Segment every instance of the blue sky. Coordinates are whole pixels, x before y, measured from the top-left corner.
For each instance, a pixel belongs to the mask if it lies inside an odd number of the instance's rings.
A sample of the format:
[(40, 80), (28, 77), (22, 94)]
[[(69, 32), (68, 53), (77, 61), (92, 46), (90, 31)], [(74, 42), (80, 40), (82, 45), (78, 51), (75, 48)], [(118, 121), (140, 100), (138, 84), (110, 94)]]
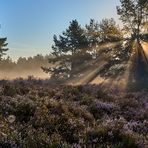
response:
[(8, 47), (11, 49), (7, 53), (11, 58), (15, 60), (22, 55), (24, 57), (33, 56), (37, 54), (44, 54), (42, 55), (48, 54), (51, 50), (51, 46), (53, 43), (52, 39), (54, 34), (58, 35), (68, 27), (69, 23), (72, 19), (77, 19), (83, 27), (92, 18), (99, 21), (104, 18), (109, 18), (114, 17), (118, 22), (118, 17), (116, 13), (116, 6), (120, 4), (118, 0), (0, 0), (0, 22), (1, 26), (0, 33), (0, 37), (8, 37)]

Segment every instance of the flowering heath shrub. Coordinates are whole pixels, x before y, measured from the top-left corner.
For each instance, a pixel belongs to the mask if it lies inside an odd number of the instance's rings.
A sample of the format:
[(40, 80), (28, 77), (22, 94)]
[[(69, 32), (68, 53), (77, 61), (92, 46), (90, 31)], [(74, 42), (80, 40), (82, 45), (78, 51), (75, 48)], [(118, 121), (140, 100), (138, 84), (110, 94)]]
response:
[(28, 79), (26, 80), (19, 79), (12, 81), (4, 81), (0, 83), (0, 147), (5, 148), (21, 148), (29, 147), (36, 148), (40, 147), (58, 148), (127, 148), (148, 148), (148, 139), (147, 141), (148, 133), (148, 92), (123, 92), (111, 90), (110, 91), (97, 85), (71, 86), (51, 84), (47, 81), (42, 80)]

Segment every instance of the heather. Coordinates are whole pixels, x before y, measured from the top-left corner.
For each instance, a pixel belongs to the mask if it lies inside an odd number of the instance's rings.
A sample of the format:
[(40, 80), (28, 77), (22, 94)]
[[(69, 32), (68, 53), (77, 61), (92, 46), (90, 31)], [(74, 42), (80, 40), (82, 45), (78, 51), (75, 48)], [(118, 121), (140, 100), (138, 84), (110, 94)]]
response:
[(81, 148), (85, 147), (96, 148), (146, 148), (148, 145), (148, 114), (147, 116), (148, 108), (148, 94), (146, 91), (136, 92), (125, 92), (118, 90), (108, 90), (109, 87), (102, 87), (98, 85), (83, 85), (75, 86), (52, 84), (47, 80), (42, 80), (28, 79), (26, 80), (20, 79), (9, 81), (4, 80), (0, 81), (0, 147), (5, 148), (14, 147), (18, 148), (29, 147), (69, 148)]

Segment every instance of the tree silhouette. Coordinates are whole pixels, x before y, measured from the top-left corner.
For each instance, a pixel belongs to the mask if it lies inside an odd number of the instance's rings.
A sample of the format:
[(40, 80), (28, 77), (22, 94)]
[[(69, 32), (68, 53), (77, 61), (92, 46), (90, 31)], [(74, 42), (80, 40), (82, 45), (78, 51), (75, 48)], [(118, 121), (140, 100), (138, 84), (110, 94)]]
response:
[(121, 6), (118, 6), (117, 9), (117, 13), (120, 17), (120, 19), (123, 23), (124, 25), (124, 29), (125, 27), (127, 31), (131, 33), (132, 37), (132, 38), (136, 39), (135, 38), (139, 40), (140, 34), (147, 21), (148, 13), (148, 4), (147, 0), (120, 0), (121, 4)]
[(52, 53), (53, 57), (48, 61), (53, 64), (53, 67), (48, 68), (44, 67), (43, 68), (44, 72), (51, 73), (53, 77), (60, 78), (62, 75), (62, 77), (67, 76), (73, 77), (75, 74), (77, 78), (78, 76), (83, 73), (83, 69), (85, 72), (87, 68), (90, 69), (91, 64), (96, 61), (99, 55), (100, 57), (100, 52), (109, 52), (107, 51), (112, 49), (108, 49), (106, 45), (101, 51), (100, 49), (100, 45), (102, 46), (107, 43), (120, 41), (122, 38), (122, 33), (119, 27), (114, 20), (115, 19), (105, 19), (103, 20), (99, 23), (92, 19), (91, 19), (89, 24), (87, 24), (84, 29), (80, 26), (76, 20), (73, 20), (70, 24), (68, 28), (68, 29), (59, 36), (59, 38), (58, 39), (56, 35), (54, 35), (54, 44), (52, 47), (53, 52)]
[(9, 44), (7, 43), (6, 42), (7, 38), (0, 38), (0, 60), (2, 60), (2, 56), (6, 54), (4, 53), (9, 49), (5, 47)]
[[(148, 72), (148, 68), (147, 51), (143, 49), (143, 47), (144, 41), (148, 41), (148, 35), (146, 32), (147, 28), (148, 29), (147, 25), (148, 19), (147, 21), (148, 15), (148, 2), (145, 0), (120, 0), (121, 4), (122, 5), (117, 7), (117, 12), (124, 26), (123, 30), (124, 32), (124, 37), (122, 41), (109, 52), (110, 56), (107, 62), (100, 71), (100, 75), (105, 78), (112, 77), (113, 79), (118, 78), (122, 75), (122, 77), (126, 77), (127, 85), (126, 87), (131, 90), (133, 90), (147, 88), (148, 79), (147, 78)], [(147, 44), (146, 47), (147, 49)]]
[(64, 77), (71, 76), (72, 72), (77, 66), (78, 65), (84, 63), (84, 61), (90, 58), (89, 54), (86, 52), (89, 47), (88, 44), (87, 37), (85, 34), (85, 30), (78, 24), (77, 20), (72, 20), (74, 21), (71, 21), (69, 26), (67, 30), (62, 33), (62, 35), (59, 35), (59, 39), (55, 34), (53, 38), (54, 40), (54, 44), (52, 47), (53, 52), (52, 53), (53, 57), (49, 59), (49, 62), (53, 64), (53, 67), (47, 68), (43, 67), (44, 72), (48, 72), (52, 73), (53, 78), (54, 77)]
[(9, 56), (4, 58), (0, 61), (0, 76), (1, 80), (3, 78), (13, 79), (21, 77), (23, 78), (27, 78), (29, 76), (33, 76), (39, 78), (45, 78), (49, 75), (44, 74), (42, 71), (41, 66), (50, 66), (50, 64), (48, 62), (48, 58), (52, 57), (50, 56), (52, 55), (48, 55), (44, 56), (40, 54), (30, 57), (20, 57), (15, 61), (12, 60)]
[(117, 7), (117, 12), (120, 17), (120, 18), (124, 25), (124, 29), (125, 27), (127, 31), (128, 29), (127, 35), (130, 35), (130, 38), (125, 42), (130, 43), (131, 47), (130, 45), (128, 52), (129, 57), (128, 64), (130, 63), (128, 70), (128, 87), (131, 89), (136, 89), (147, 88), (148, 78), (147, 80), (148, 68), (148, 63), (147, 54), (144, 50), (142, 46), (143, 42), (142, 40), (147, 40), (147, 34), (144, 33), (147, 31), (147, 25), (148, 19), (147, 21), (148, 15), (148, 4), (147, 0), (120, 0), (121, 4), (121, 6), (119, 7)]
[[(123, 29), (120, 28), (113, 19), (104, 19), (99, 23), (92, 19), (91, 18), (90, 23), (85, 26), (85, 28), (80, 27), (80, 26), (76, 20), (72, 21), (68, 29), (57, 39), (57, 36), (54, 36), (54, 45), (52, 48), (54, 52), (52, 53), (53, 57), (50, 61), (56, 66), (49, 68), (44, 68), (45, 71), (52, 73), (52, 76), (60, 77), (60, 73), (65, 73), (70, 75), (70, 81), (77, 83), (78, 80), (82, 84), (89, 83), (99, 75), (100, 76), (106, 79), (125, 79), (128, 88), (132, 88), (140, 89), (140, 87), (146, 88), (148, 81), (147, 77), (148, 73), (148, 62), (147, 58), (148, 54), (146, 50), (142, 48), (148, 40), (148, 4), (147, 0), (120, 0), (121, 4), (120, 6), (117, 6), (117, 13), (120, 17), (120, 19), (123, 23)], [(85, 59), (85, 55), (88, 55), (89, 58)], [(77, 77), (72, 79), (73, 74)], [(144, 46), (147, 48), (148, 44)]]
[(100, 37), (103, 43), (104, 42), (115, 42), (121, 40), (122, 37), (123, 39), (123, 37), (122, 33), (119, 27), (116, 23), (113, 18), (109, 19), (103, 19), (99, 25), (100, 27)]

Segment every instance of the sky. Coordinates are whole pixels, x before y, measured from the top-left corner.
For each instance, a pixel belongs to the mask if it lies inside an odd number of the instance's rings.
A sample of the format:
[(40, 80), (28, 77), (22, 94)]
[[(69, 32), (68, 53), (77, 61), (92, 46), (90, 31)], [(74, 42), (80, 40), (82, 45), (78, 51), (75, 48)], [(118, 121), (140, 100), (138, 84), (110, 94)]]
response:
[(0, 23), (1, 27), (0, 32), (0, 37), (7, 37), (7, 39), (9, 50), (7, 54), (14, 60), (18, 59), (20, 56), (24, 57), (33, 56), (39, 54), (45, 55), (51, 53), (51, 47), (53, 43), (53, 34), (59, 35), (69, 26), (69, 22), (73, 20), (73, 19), (77, 19), (79, 23), (83, 26), (87, 23), (89, 23), (90, 19), (94, 19), (99, 22), (104, 18), (113, 18), (119, 23), (117, 14), (116, 9), (116, 5), (120, 5), (119, 0), (0, 0)]

